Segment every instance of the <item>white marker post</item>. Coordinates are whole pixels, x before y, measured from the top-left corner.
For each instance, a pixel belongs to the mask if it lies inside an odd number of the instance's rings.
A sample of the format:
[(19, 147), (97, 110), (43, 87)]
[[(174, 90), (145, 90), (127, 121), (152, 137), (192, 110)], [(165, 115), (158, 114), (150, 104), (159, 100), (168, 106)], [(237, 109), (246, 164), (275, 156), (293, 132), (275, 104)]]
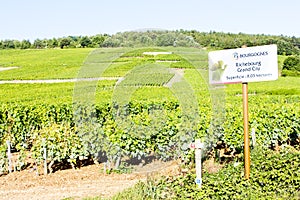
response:
[(208, 55), (209, 59), (209, 78), (210, 84), (225, 84), (242, 83), (243, 103), (244, 132), (244, 149), (245, 171), (245, 178), (249, 180), (250, 174), (250, 151), (249, 132), (248, 105), (248, 82), (272, 81), (278, 79), (277, 47), (276, 45), (275, 45), (266, 45), (264, 46), (250, 47), (217, 51), (210, 52)]
[(47, 152), (46, 143), (46, 139), (44, 138), (43, 137), (42, 141), (44, 145), (43, 146), (43, 151), (44, 165), (44, 175), (47, 175)]
[(196, 142), (191, 144), (191, 148), (194, 148), (195, 150), (195, 156), (196, 172), (196, 177), (195, 181), (198, 186), (201, 187), (202, 183), (202, 163), (201, 158), (202, 154), (201, 152), (204, 147), (204, 143), (202, 143), (200, 139), (196, 139), (195, 141)]

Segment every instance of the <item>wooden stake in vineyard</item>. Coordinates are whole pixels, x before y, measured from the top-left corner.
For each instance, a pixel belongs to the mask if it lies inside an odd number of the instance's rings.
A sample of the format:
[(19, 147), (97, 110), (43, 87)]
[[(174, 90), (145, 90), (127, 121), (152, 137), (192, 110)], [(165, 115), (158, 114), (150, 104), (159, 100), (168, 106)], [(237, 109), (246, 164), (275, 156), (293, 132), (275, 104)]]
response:
[(244, 175), (246, 179), (249, 179), (250, 177), (250, 148), (249, 129), (249, 124), (248, 113), (248, 83), (246, 82), (244, 83), (242, 83), (242, 87), (243, 105), (243, 115), (244, 121), (243, 119), (244, 125), (244, 165), (245, 173)]
[[(250, 177), (250, 150), (249, 131), (249, 117), (248, 112), (249, 114), (248, 107), (248, 84), (247, 82), (243, 82), (242, 85), (243, 107), (243, 116), (244, 134), (244, 175), (246, 179), (249, 179)], [(242, 48), (246, 48), (248, 46), (244, 45), (243, 44)]]

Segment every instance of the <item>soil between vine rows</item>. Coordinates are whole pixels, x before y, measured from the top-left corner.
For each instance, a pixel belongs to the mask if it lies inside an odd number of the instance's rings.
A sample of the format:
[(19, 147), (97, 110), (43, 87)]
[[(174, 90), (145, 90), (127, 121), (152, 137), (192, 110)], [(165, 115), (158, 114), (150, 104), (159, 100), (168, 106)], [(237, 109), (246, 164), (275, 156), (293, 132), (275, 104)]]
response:
[(141, 167), (135, 167), (132, 173), (128, 174), (105, 174), (103, 171), (103, 165), (92, 165), (80, 168), (75, 170), (71, 169), (63, 170), (47, 175), (43, 175), (37, 176), (35, 171), (31, 169), (27, 169), (19, 172), (14, 172), (10, 174), (1, 176), (0, 179), (0, 199), (24, 200), (31, 199), (36, 200), (40, 199), (47, 200), (62, 199), (67, 198), (80, 199), (88, 197), (94, 197), (98, 196), (105, 197), (109, 197), (127, 188), (131, 187), (140, 180), (143, 181), (150, 177), (164, 175), (175, 175), (180, 171), (176, 161), (163, 162), (159, 161), (155, 161)]

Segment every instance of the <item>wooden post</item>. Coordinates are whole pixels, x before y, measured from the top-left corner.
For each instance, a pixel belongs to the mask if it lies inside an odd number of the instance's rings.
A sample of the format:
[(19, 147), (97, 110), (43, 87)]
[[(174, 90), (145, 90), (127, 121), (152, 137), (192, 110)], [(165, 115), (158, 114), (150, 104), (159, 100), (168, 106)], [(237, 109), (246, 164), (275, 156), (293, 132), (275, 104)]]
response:
[(248, 83), (242, 83), (243, 109), (244, 127), (244, 160), (245, 174), (245, 178), (248, 179), (249, 179), (250, 175), (250, 147), (249, 132), (249, 128), (248, 121), (249, 123), (248, 114)]

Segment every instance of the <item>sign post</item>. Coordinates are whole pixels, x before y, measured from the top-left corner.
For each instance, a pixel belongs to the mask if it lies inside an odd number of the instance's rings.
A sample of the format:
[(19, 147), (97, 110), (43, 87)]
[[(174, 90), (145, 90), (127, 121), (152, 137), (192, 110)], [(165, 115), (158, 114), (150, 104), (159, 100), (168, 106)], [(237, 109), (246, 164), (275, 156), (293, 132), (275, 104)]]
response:
[(245, 178), (248, 179), (249, 179), (250, 175), (250, 149), (249, 132), (249, 128), (248, 121), (249, 123), (248, 114), (248, 83), (242, 83), (242, 87), (243, 105), (243, 115), (244, 121), (243, 119), (244, 125), (244, 158)]
[(210, 84), (227, 84), (242, 83), (243, 108), (244, 128), (244, 154), (245, 176), (246, 180), (250, 178), (250, 149), (248, 109), (248, 82), (272, 81), (278, 79), (277, 47), (276, 45), (266, 45), (264, 46), (250, 47), (234, 49), (215, 51), (208, 53), (209, 61), (209, 78)]

